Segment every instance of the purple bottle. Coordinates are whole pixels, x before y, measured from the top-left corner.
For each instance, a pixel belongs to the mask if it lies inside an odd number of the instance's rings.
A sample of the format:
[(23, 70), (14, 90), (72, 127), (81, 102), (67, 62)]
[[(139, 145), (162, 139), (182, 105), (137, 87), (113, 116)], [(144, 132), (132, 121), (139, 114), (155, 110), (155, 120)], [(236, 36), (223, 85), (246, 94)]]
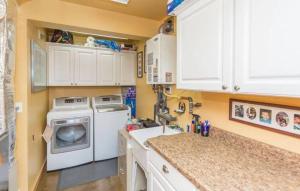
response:
[(210, 126), (210, 124), (208, 120), (206, 120), (202, 123), (201, 134), (202, 136), (207, 137), (209, 136)]

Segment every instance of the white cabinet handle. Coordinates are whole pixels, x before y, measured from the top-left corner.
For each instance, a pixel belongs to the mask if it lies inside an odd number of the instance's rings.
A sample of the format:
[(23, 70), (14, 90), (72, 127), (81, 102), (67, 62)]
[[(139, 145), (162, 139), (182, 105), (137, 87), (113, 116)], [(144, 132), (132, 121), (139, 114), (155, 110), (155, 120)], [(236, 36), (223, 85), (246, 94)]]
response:
[(169, 172), (169, 171), (166, 165), (163, 165), (162, 169), (164, 173), (168, 174)]
[(234, 90), (237, 91), (241, 90), (240, 89), (240, 87), (238, 86), (234, 86)]

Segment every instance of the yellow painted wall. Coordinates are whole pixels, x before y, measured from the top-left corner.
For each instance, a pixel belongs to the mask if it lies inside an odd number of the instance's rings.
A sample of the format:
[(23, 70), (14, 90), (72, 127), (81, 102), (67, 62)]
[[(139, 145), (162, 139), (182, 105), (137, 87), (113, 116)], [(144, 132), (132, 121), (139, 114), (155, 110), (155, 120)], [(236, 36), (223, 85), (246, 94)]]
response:
[[(195, 102), (199, 102), (203, 105), (200, 109), (195, 109), (194, 112), (200, 115), (204, 119), (210, 120), (213, 126), (259, 141), (290, 151), (300, 154), (300, 140), (292, 137), (272, 132), (251, 126), (235, 122), (229, 120), (229, 99), (231, 98), (255, 101), (280, 104), (300, 107), (300, 99), (291, 98), (245, 95), (238, 95), (217, 93), (199, 92), (195, 91), (177, 90), (175, 85), (173, 87), (173, 93), (182, 96), (191, 96)], [(147, 117), (153, 118), (153, 107), (156, 98), (155, 95), (151, 89), (151, 86), (146, 84), (145, 76), (143, 79), (138, 80), (137, 91), (137, 116), (146, 118)], [(178, 117), (178, 124), (185, 128), (187, 124), (191, 122), (191, 117), (187, 112), (182, 115), (178, 115), (173, 112), (178, 107), (178, 100), (169, 98), (168, 101), (172, 114)], [(188, 102), (185, 100), (186, 106), (188, 106)]]
[(33, 39), (43, 47), (44, 47), (43, 41), (38, 40), (37, 35), (37, 28), (23, 18), (19, 13), (17, 23), (17, 47), (16, 70), (15, 82), (16, 90), (16, 101), (23, 103), (23, 112), (17, 114), (17, 127), (16, 150), (16, 157), (18, 168), (18, 178), (20, 190), (32, 190), (35, 188), (42, 167), (45, 161), (45, 146), (42, 135), (46, 122), (45, 117), (48, 110), (48, 90), (43, 91), (36, 93), (31, 93), (31, 82), (30, 75), (31, 77), (30, 54), (30, 40)]
[[(30, 76), (31, 69), (30, 60), (30, 56), (28, 61), (29, 65), (28, 66), (28, 83), (29, 87), (28, 88), (28, 132), (27, 136), (28, 146), (28, 162), (29, 190), (33, 190), (36, 186), (40, 173), (41, 175), (41, 170), (45, 162), (46, 156), (45, 147), (45, 143), (42, 137), (42, 134), (46, 125), (46, 119), (45, 117), (48, 111), (48, 89), (40, 92), (34, 93), (31, 92), (31, 81)], [(47, 49), (43, 41), (38, 39), (38, 28), (32, 25), (29, 21), (27, 30), (28, 28), (27, 55), (31, 55), (30, 54), (30, 41), (32, 39), (45, 49)]]
[[(201, 115), (203, 119), (211, 120), (212, 125), (243, 136), (275, 146), (287, 150), (300, 154), (300, 140), (292, 137), (276, 133), (235, 122), (229, 120), (229, 99), (231, 98), (240, 99), (263, 102), (280, 104), (294, 106), (300, 106), (300, 99), (295, 98), (273, 97), (265, 96), (243, 95), (226, 94), (218, 93), (213, 93), (182, 90), (178, 90), (175, 85), (172, 87), (173, 93), (182, 96), (191, 96), (195, 102), (199, 102), (203, 104), (201, 108), (193, 110), (194, 112)], [(137, 79), (137, 116), (145, 118), (149, 117), (153, 119), (153, 106), (156, 101), (156, 97), (152, 90), (151, 85), (146, 85), (146, 75), (141, 79)], [(189, 115), (187, 111), (184, 115), (178, 115), (173, 112), (178, 107), (178, 100), (174, 99), (168, 99), (168, 103), (171, 113), (178, 117), (178, 124), (183, 127), (191, 123), (192, 116)], [(139, 50), (143, 50), (144, 42), (139, 44)], [(185, 100), (186, 106), (188, 106), (188, 102)]]
[(46, 27), (52, 27), (56, 26), (88, 31), (96, 33), (101, 32), (114, 35), (117, 34), (139, 38), (145, 38), (150, 37), (155, 34), (159, 23), (158, 21), (112, 12), (65, 2), (58, 0), (33, 0), (21, 4), (18, 8), (17, 27), (17, 46), (16, 69), (15, 83), (16, 87), (16, 101), (23, 103), (23, 112), (17, 114), (17, 128), (16, 159), (18, 163), (18, 186), (20, 191), (34, 190), (45, 159), (45, 146), (41, 137), (41, 134), (45, 125), (46, 115), (49, 104), (51, 107), (52, 98), (56, 97), (73, 95), (78, 96), (82, 95), (89, 96), (108, 94), (120, 93), (120, 88), (111, 87), (97, 88), (90, 87), (78, 88), (61, 88), (59, 87), (51, 88), (47, 91), (32, 94), (30, 88), (30, 77), (29, 73), (30, 69), (29, 54), (29, 38), (36, 38), (36, 28), (32, 25), (38, 25)]
[(16, 124), (16, 158), (17, 164), (18, 182), (18, 186), (20, 190), (28, 191), (28, 142), (27, 144), (28, 131), (27, 116), (28, 112), (27, 107), (28, 109), (28, 74), (27, 70), (28, 65), (27, 60), (28, 62), (27, 51), (27, 22), (21, 18), (18, 12), (17, 29), (17, 44), (16, 69), (15, 78), (16, 98), (15, 98), (17, 102), (23, 102), (23, 113), (17, 113)]
[(59, 0), (33, 0), (22, 4), (20, 12), (22, 12), (29, 19), (46, 23), (51, 23), (57, 25), (69, 26), (76, 27), (82, 29), (88, 29), (98, 31), (102, 31), (111, 34), (120, 34), (139, 37), (151, 37), (155, 31), (156, 32), (160, 22), (154, 20), (132, 16), (115, 12), (103, 10), (91, 7), (83, 6), (66, 2)]

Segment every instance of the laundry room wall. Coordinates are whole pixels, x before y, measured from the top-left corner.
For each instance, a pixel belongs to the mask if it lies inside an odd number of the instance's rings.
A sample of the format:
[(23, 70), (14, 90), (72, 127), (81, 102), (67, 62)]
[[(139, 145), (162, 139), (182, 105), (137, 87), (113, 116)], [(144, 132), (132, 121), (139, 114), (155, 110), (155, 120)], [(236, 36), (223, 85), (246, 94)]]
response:
[[(229, 98), (239, 99), (262, 102), (271, 103), (294, 106), (300, 106), (300, 98), (271, 97), (269, 96), (242, 95), (218, 93), (214, 93), (195, 91), (182, 90), (176, 89), (176, 85), (172, 85), (172, 91), (174, 95), (183, 96), (189, 96), (193, 98), (195, 102), (199, 102), (202, 103), (202, 107), (193, 111), (200, 115), (204, 119), (210, 120), (213, 126), (259, 141), (296, 153), (300, 153), (300, 143), (299, 139), (265, 130), (248, 125), (235, 122), (229, 120)], [(149, 117), (153, 119), (153, 106), (156, 101), (155, 95), (151, 88), (151, 85), (146, 85), (146, 77), (144, 74), (144, 77), (137, 80), (137, 116), (145, 118)], [(168, 98), (168, 105), (170, 108), (171, 114), (177, 116), (179, 125), (185, 128), (188, 123), (191, 123), (192, 117), (188, 114), (178, 115), (173, 112), (178, 107), (178, 100), (173, 98)], [(165, 19), (160, 22), (163, 23)], [(185, 105), (188, 105), (187, 101)]]
[[(50, 87), (48, 91), (32, 94), (30, 91), (30, 84), (29, 39), (30, 35), (35, 29), (31, 28), (32, 25), (39, 27), (58, 28), (64, 28), (87, 32), (105, 34), (120, 35), (137, 39), (143, 39), (151, 37), (155, 34), (160, 23), (159, 21), (128, 15), (70, 3), (59, 0), (20, 0), (21, 3), (18, 8), (17, 31), (17, 50), (15, 83), (16, 87), (16, 101), (23, 103), (23, 112), (17, 114), (17, 138), (16, 159), (18, 163), (18, 187), (20, 191), (31, 191), (35, 189), (40, 176), (45, 159), (45, 147), (42, 141), (41, 135), (46, 117), (48, 106), (52, 104), (52, 98), (61, 96), (82, 95), (91, 96), (103, 94), (109, 94), (120, 93), (120, 87), (86, 87), (82, 88), (78, 87), (74, 88)], [(31, 26), (27, 23), (31, 22)]]
[[(30, 86), (28, 89), (28, 162), (29, 190), (34, 189), (38, 181), (38, 178), (42, 172), (42, 168), (46, 161), (45, 142), (42, 137), (42, 134), (46, 125), (46, 117), (48, 110), (48, 101), (49, 93), (48, 88), (44, 91), (33, 93), (31, 90), (31, 80), (29, 79), (30, 83), (28, 85)], [(39, 31), (45, 34), (45, 29), (38, 28), (28, 21), (28, 36), (29, 36), (28, 40), (34, 40), (42, 47), (46, 50), (46, 46), (45, 45), (46, 39), (39, 39), (38, 35)], [(31, 75), (31, 57), (29, 56), (28, 65), (28, 72), (29, 78)], [(30, 55), (30, 42), (27, 41), (28, 53), (26, 55)]]
[(38, 180), (39, 175), (41, 174), (41, 170), (45, 162), (45, 144), (42, 138), (42, 133), (46, 124), (46, 120), (45, 117), (48, 110), (48, 89), (40, 92), (34, 93), (31, 92), (31, 64), (30, 41), (34, 40), (42, 47), (46, 48), (44, 43), (46, 39), (38, 39), (38, 30), (44, 33), (43, 29), (39, 29), (30, 22), (27, 22), (18, 15), (17, 28), (17, 47), (16, 70), (15, 84), (16, 90), (16, 101), (23, 103), (23, 112), (17, 114), (17, 124), (16, 147), (16, 158), (18, 169), (18, 174), (19, 188), (22, 190), (33, 190)]

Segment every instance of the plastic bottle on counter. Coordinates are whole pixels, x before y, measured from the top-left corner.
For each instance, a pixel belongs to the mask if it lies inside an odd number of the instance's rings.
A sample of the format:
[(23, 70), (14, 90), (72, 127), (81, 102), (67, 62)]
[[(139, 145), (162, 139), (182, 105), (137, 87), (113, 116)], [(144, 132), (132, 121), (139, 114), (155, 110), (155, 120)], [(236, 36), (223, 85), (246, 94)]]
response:
[(189, 133), (190, 131), (190, 126), (187, 124), (186, 128), (186, 132)]
[(195, 125), (195, 120), (193, 118), (192, 122), (190, 132), (195, 133), (196, 128)]
[(201, 135), (205, 137), (208, 137), (209, 136), (210, 128), (210, 122), (207, 120), (205, 120), (202, 124)]
[(199, 134), (201, 131), (201, 129), (200, 116), (196, 114), (193, 114), (193, 117), (195, 122), (195, 126), (194, 133), (195, 133)]

